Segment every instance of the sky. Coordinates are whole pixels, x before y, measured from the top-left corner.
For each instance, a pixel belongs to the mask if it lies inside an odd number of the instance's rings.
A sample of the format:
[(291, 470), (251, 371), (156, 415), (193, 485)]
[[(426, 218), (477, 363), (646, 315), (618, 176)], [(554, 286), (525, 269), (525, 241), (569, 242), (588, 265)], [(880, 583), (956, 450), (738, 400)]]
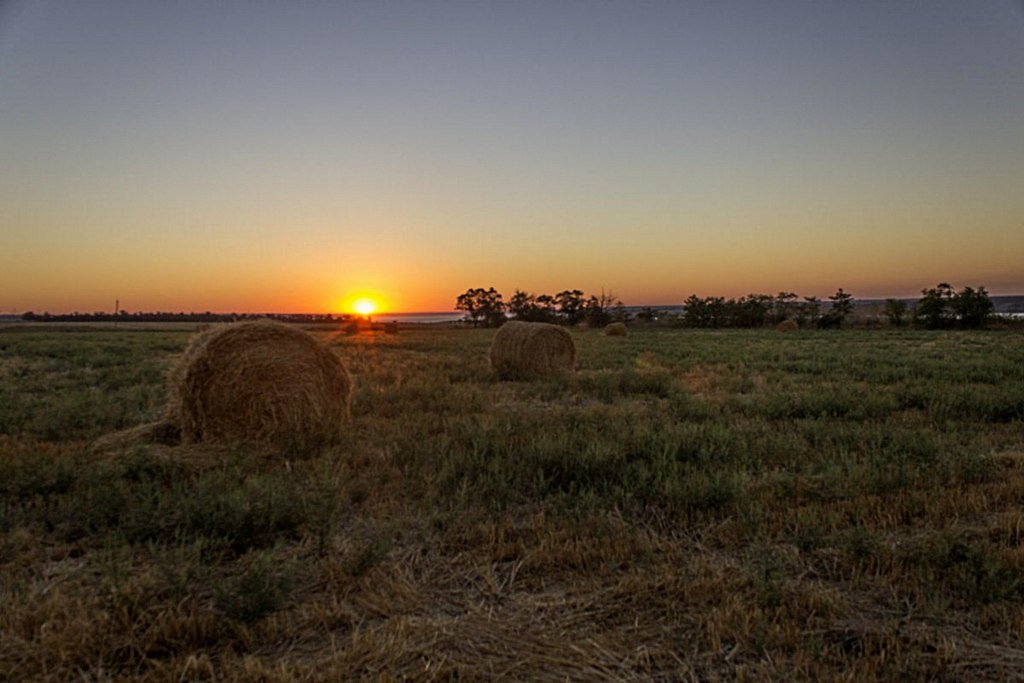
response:
[(0, 312), (44, 311), (152, 310), (337, 312), (361, 294), (377, 297), (387, 311), (451, 310), (456, 296), (472, 286), (538, 292), (613, 290), (628, 305), (678, 304), (691, 294), (731, 296), (783, 290), (824, 297), (841, 287), (859, 297), (912, 296), (941, 281), (987, 287), (992, 294), (1024, 294), (1024, 4), (1019, 0), (658, 2), (654, 1), (440, 2), (176, 2), (0, 0)]

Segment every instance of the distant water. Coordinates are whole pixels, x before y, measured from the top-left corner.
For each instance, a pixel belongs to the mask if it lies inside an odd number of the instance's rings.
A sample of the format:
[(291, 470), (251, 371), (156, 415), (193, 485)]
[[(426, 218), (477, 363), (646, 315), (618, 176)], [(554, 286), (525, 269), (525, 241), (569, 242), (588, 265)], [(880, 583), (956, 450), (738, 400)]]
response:
[(394, 321), (412, 323), (441, 323), (454, 322), (462, 319), (465, 314), (461, 312), (423, 312), (401, 313), (387, 313), (377, 314), (372, 317), (375, 322), (389, 322)]

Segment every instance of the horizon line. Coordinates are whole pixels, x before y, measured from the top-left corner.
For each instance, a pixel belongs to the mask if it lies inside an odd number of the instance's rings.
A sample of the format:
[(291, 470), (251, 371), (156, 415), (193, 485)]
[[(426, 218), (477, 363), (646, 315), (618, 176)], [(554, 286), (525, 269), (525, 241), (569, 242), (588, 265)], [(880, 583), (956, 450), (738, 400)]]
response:
[[(454, 315), (462, 312), (454, 309), (446, 310), (409, 310), (376, 312), (365, 317), (357, 313), (349, 313), (338, 311), (244, 311), (182, 310), (145, 310), (129, 311), (122, 309), (116, 313), (104, 310), (82, 311), (39, 311), (29, 309), (20, 312), (14, 311), (0, 313), (0, 317), (20, 317), (28, 313), (56, 316), (71, 315), (116, 315), (121, 312), (128, 315), (139, 314), (202, 315), (275, 315), (318, 316), (329, 315), (334, 316), (378, 318), (393, 315)], [(622, 304), (624, 308), (634, 308), (685, 307), (685, 303), (682, 301), (671, 303)], [(854, 298), (853, 302), (883, 302), (890, 298), (901, 300), (915, 300), (921, 298), (914, 296), (904, 296), (882, 297), (874, 297)], [(1024, 298), (1024, 293), (1010, 294), (989, 294), (990, 299), (1017, 298)], [(824, 304), (829, 299), (821, 299)]]

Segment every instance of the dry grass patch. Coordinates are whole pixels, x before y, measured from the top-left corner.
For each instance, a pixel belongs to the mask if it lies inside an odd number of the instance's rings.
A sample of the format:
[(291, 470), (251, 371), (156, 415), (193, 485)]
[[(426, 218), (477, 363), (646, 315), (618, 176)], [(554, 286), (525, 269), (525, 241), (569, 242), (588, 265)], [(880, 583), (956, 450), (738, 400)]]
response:
[(717, 393), (722, 374), (722, 369), (716, 366), (698, 363), (684, 372), (682, 376), (682, 381), (689, 392), (698, 396), (709, 396)]

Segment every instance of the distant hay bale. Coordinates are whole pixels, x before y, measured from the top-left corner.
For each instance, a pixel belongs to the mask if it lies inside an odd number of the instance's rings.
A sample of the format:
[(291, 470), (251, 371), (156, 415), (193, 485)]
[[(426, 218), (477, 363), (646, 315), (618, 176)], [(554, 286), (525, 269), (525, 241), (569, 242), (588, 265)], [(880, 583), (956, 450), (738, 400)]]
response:
[(499, 328), (493, 340), (490, 351), (491, 366), (495, 373), (503, 379), (523, 379), (552, 376), (573, 371), (576, 359), (576, 347), (572, 335), (564, 328), (553, 324), (510, 321)]
[(352, 380), (339, 358), (310, 334), (285, 324), (269, 321), (255, 321), (214, 326), (195, 336), (169, 376), (168, 421), (179, 427), (182, 443), (226, 443), (244, 441), (273, 443), (279, 445), (324, 443), (336, 440), (348, 418)]
[(798, 323), (794, 320), (790, 319), (786, 319), (777, 324), (774, 329), (778, 332), (788, 332), (797, 331), (799, 327)]
[(604, 328), (603, 333), (607, 336), (628, 336), (628, 330), (625, 324), (621, 322), (614, 322), (609, 324)]

